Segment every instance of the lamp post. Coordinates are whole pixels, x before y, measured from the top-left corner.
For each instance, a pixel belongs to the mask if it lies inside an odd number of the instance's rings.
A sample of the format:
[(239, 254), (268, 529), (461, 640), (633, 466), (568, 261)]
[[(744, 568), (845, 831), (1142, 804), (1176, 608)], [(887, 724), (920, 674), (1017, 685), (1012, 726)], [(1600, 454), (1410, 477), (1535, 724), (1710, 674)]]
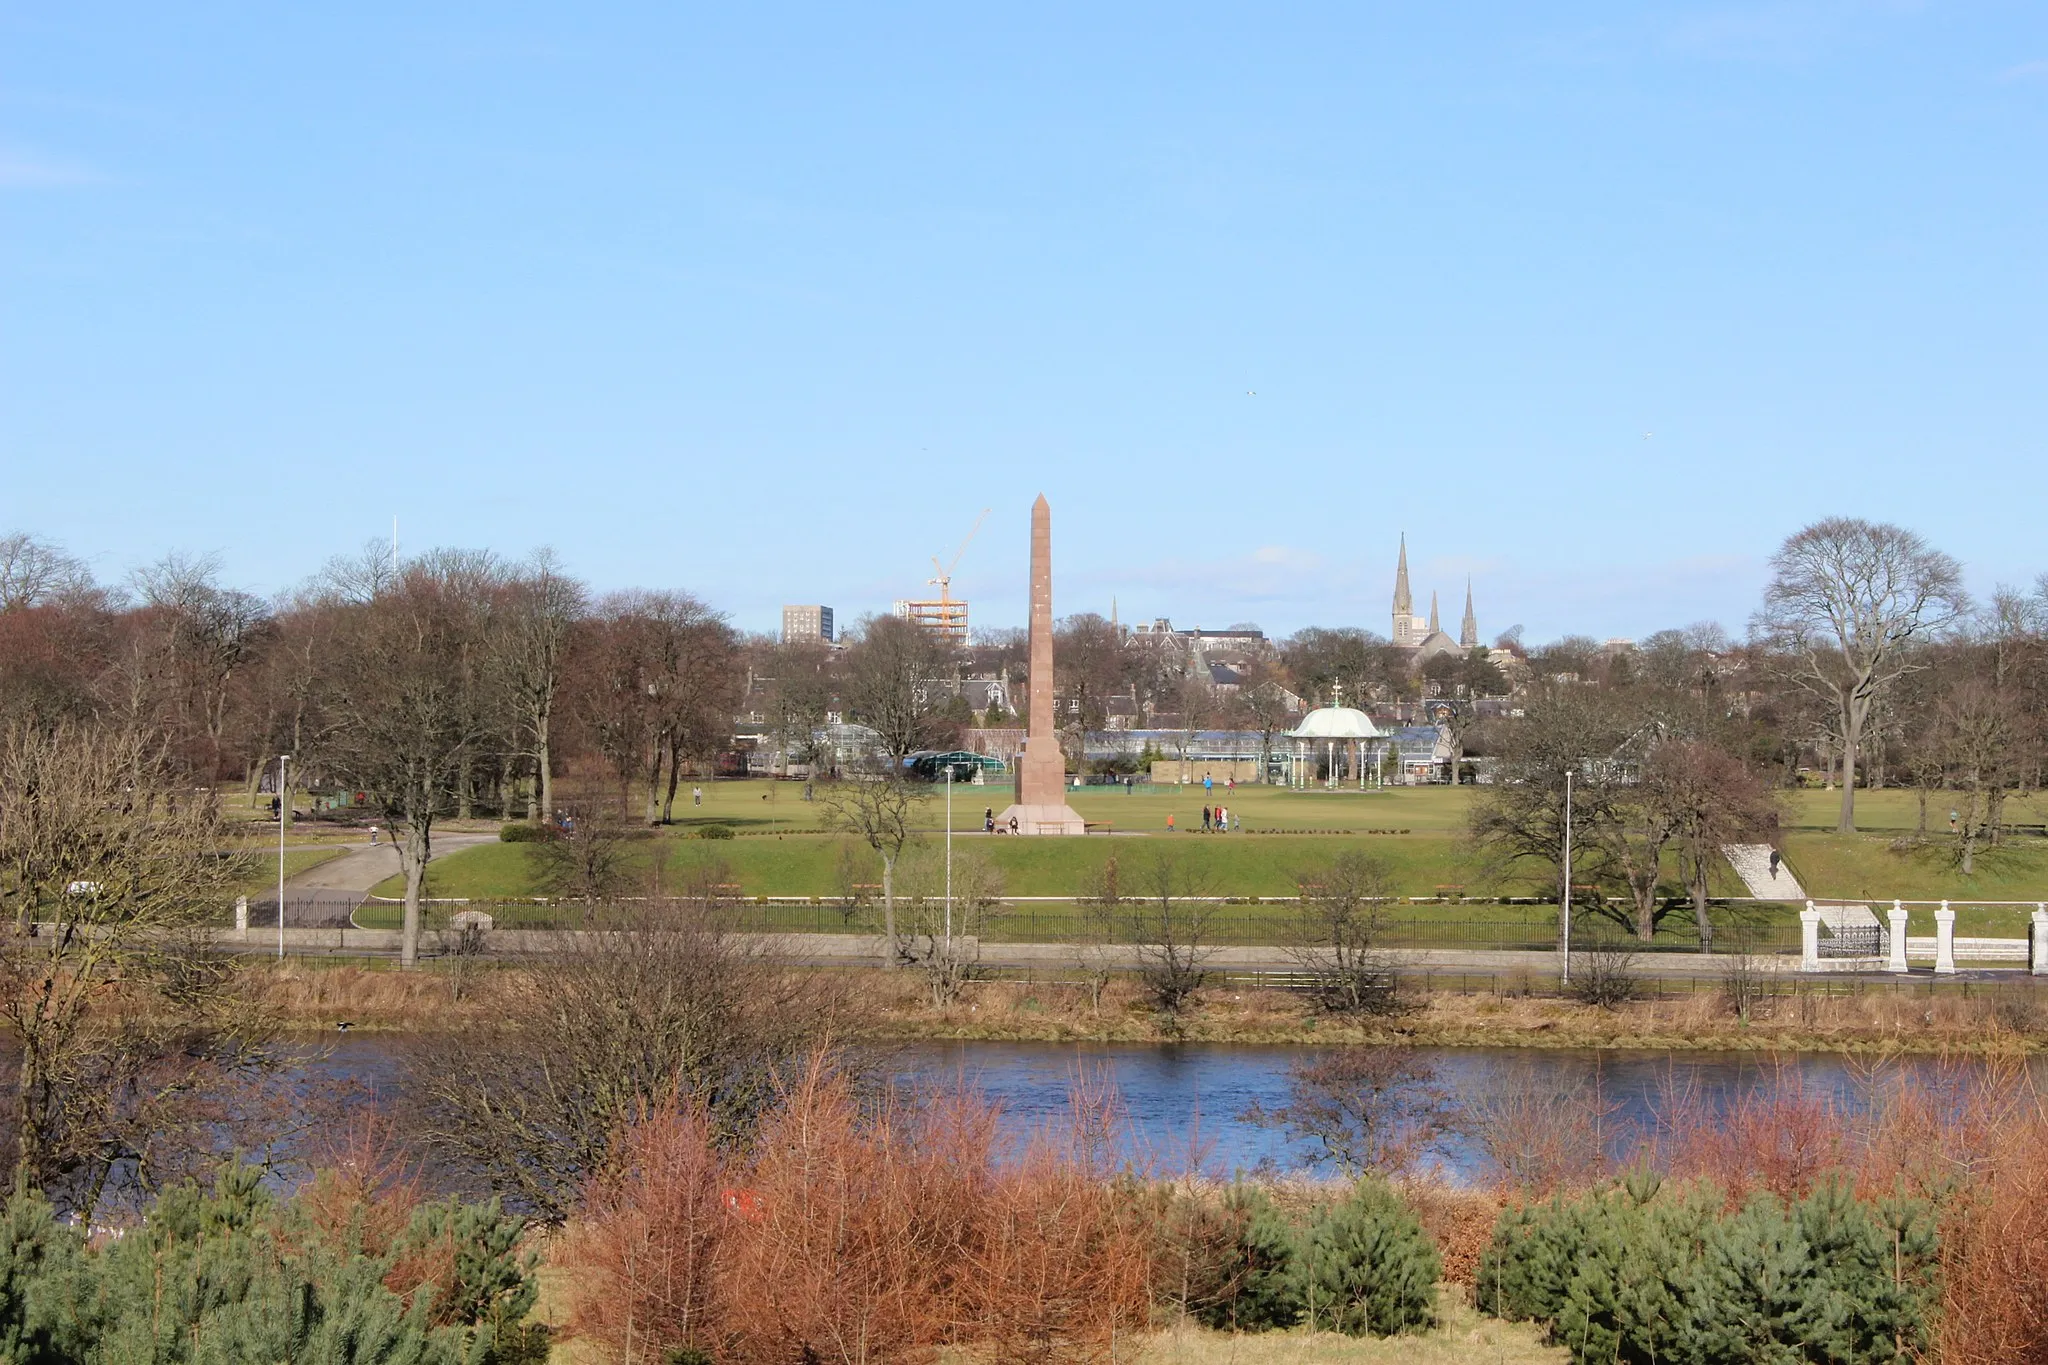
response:
[(945, 776), (945, 889), (944, 925), (946, 962), (951, 963), (952, 905), (952, 811), (953, 765), (949, 757), (946, 765)]
[(285, 954), (285, 847), (287, 822), (290, 812), (287, 778), (287, 769), (290, 755), (286, 754), (279, 757), (278, 795), (279, 799), (278, 848), (278, 956), (281, 962)]
[(1560, 905), (1561, 921), (1560, 953), (1561, 957), (1561, 982), (1569, 983), (1569, 951), (1571, 927), (1571, 858), (1572, 854), (1573, 770), (1568, 767), (1565, 771), (1565, 810), (1562, 866), (1563, 882)]

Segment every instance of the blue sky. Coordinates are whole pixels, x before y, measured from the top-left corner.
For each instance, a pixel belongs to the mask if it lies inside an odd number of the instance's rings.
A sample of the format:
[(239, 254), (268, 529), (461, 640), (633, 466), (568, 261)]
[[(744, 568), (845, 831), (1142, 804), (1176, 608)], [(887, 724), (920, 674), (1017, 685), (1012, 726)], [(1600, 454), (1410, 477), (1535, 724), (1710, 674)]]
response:
[(1440, 586), (1450, 615), (1473, 573), (1485, 633), (1635, 635), (1709, 616), (1740, 627), (1774, 545), (1809, 519), (1840, 513), (1907, 522), (1964, 560), (1978, 589), (2048, 571), (2048, 9), (2037, 2), (1246, 6), (122, 5), (0, 6), (0, 526), (40, 531), (116, 576), (170, 548), (219, 553), (230, 578), (275, 589), (401, 522), (407, 545), (553, 546), (593, 584), (689, 587), (751, 629), (772, 629), (781, 601), (825, 601), (849, 617), (913, 593), (989, 506), (954, 582), (982, 625), (1022, 623), (1028, 503), (1042, 489), (1054, 505), (1058, 607), (1199, 624), (1385, 624), (1397, 534), (1407, 531), (1418, 591)]

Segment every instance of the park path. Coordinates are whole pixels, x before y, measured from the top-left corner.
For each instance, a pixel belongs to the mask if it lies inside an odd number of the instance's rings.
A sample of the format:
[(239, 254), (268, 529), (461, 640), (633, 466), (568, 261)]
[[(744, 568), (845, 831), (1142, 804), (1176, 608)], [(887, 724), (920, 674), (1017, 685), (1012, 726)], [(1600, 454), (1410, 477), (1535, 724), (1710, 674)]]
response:
[[(285, 925), (292, 928), (320, 928), (347, 925), (372, 888), (402, 870), (396, 848), (386, 840), (373, 846), (367, 843), (344, 845), (350, 850), (341, 857), (328, 860), (288, 880), (285, 887)], [(436, 858), (476, 845), (496, 841), (498, 835), (453, 833), (434, 837), (433, 851)], [(249, 922), (253, 928), (278, 925), (275, 895), (250, 899)]]
[(1807, 895), (1782, 858), (1774, 873), (1770, 863), (1772, 847), (1768, 844), (1732, 844), (1723, 846), (1722, 852), (1754, 898), (1765, 900), (1792, 902), (1805, 901)]

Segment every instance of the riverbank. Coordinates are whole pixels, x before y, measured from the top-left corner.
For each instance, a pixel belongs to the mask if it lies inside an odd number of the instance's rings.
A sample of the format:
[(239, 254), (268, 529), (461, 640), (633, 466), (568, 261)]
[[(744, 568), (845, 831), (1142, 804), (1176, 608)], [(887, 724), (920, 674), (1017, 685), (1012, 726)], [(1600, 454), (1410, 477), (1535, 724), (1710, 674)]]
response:
[[(866, 1040), (1275, 1045), (1405, 1044), (1438, 1047), (1793, 1053), (2009, 1055), (2039, 1051), (2048, 1040), (2048, 996), (2023, 977), (2010, 984), (1949, 985), (1930, 993), (1923, 982), (1873, 983), (1860, 994), (1821, 994), (1815, 983), (1781, 982), (1740, 1018), (1717, 983), (1700, 982), (1694, 994), (1625, 1003), (1610, 1009), (1505, 990), (1417, 992), (1404, 1012), (1380, 1019), (1324, 1015), (1302, 996), (1284, 991), (1222, 985), (1205, 990), (1176, 1022), (1151, 1009), (1136, 980), (1113, 979), (1094, 1000), (1086, 986), (1054, 981), (996, 980), (969, 983), (952, 1004), (934, 1008), (922, 977), (912, 971), (835, 969), (855, 1036)], [(247, 966), (250, 996), (278, 1026), (297, 1031), (361, 1030), (429, 1033), (486, 1025), (502, 1017), (505, 1000), (526, 988), (525, 967), (438, 963), (408, 974), (385, 966), (294, 961)]]

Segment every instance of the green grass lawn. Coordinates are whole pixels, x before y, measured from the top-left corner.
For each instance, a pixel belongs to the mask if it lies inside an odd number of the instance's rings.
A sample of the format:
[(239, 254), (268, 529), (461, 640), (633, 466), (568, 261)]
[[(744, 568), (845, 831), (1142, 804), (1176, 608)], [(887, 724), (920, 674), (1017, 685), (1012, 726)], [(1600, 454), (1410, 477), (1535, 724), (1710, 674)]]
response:
[[(238, 871), (228, 896), (247, 895), (255, 899), (266, 894), (274, 901), (277, 887), (278, 859), (275, 849), (248, 851), (238, 856)], [(286, 880), (343, 855), (349, 850), (338, 847), (288, 847), (283, 855)]]
[[(1145, 836), (1056, 840), (982, 836), (981, 811), (1009, 804), (1009, 787), (960, 787), (955, 793), (956, 850), (986, 857), (1000, 868), (1007, 895), (1068, 896), (1082, 891), (1107, 857), (1117, 856), (1128, 878), (1168, 850), (1204, 876), (1216, 894), (1241, 897), (1293, 895), (1296, 877), (1353, 848), (1386, 859), (1396, 894), (1416, 898), (1456, 885), (1469, 897), (1543, 894), (1548, 880), (1535, 870), (1490, 883), (1464, 838), (1473, 789), (1415, 788), (1373, 793), (1294, 792), (1246, 785), (1219, 795), (1249, 827), (1244, 834), (1204, 835), (1199, 831), (1200, 787), (1124, 793), (1097, 787), (1069, 793), (1074, 806), (1092, 823)], [(1898, 851), (1892, 845), (1918, 823), (1914, 793), (1889, 790), (1859, 794), (1859, 820), (1873, 831), (1846, 837), (1832, 832), (1836, 793), (1808, 791), (1785, 793), (1784, 842), (1793, 871), (1814, 896), (1824, 898), (2026, 900), (2048, 898), (2048, 840), (2028, 835), (1980, 855), (1976, 875), (1965, 879), (1939, 845)], [(851, 839), (819, 829), (826, 813), (820, 804), (801, 801), (801, 785), (746, 781), (707, 784), (704, 807), (685, 806), (681, 822), (635, 852), (642, 864), (658, 850), (667, 874), (681, 877), (703, 859), (720, 863), (745, 896), (838, 896), (842, 891), (841, 858)], [(486, 844), (437, 860), (429, 870), (428, 895), (491, 900), (538, 895), (527, 844)], [(940, 843), (942, 803), (926, 806), (923, 841), (931, 847)], [(865, 849), (856, 849), (860, 882), (879, 882), (879, 865)], [(727, 824), (742, 837), (715, 841), (691, 837), (706, 824)], [(1741, 896), (1740, 883), (1723, 867), (1712, 888), (1717, 896)], [(375, 889), (380, 897), (403, 894), (395, 877)], [(1177, 815), (1175, 834), (1164, 831), (1168, 812)], [(1278, 833), (1278, 829), (1346, 832)]]

